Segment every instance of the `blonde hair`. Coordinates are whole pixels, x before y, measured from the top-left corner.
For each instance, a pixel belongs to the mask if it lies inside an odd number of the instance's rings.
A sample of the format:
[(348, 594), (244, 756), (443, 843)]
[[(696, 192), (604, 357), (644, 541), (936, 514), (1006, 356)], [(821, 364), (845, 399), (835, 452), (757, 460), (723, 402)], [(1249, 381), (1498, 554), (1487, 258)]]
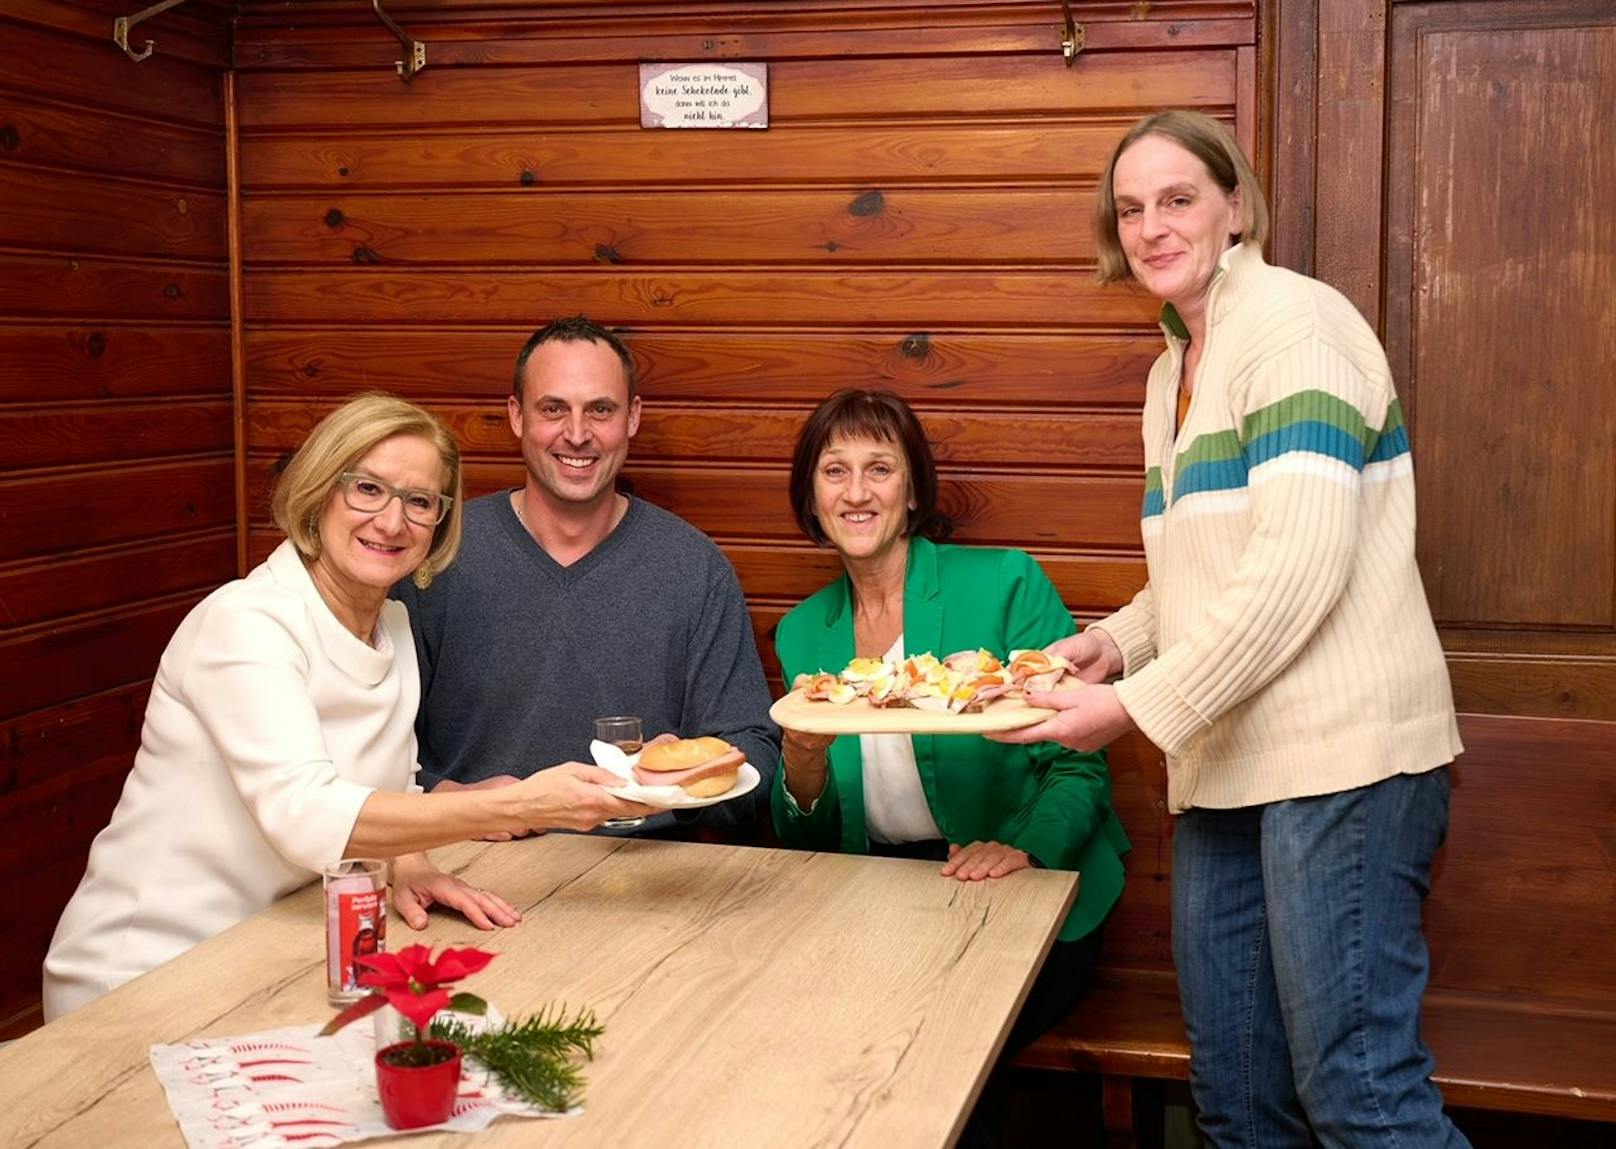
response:
[(352, 398), (319, 422), (290, 460), (276, 484), (271, 500), (272, 519), (305, 559), (311, 561), (320, 555), (319, 517), (342, 475), (381, 442), (402, 435), (420, 436), (435, 446), (448, 476), (442, 493), (453, 498), (444, 520), (437, 525), (428, 554), (412, 578), (422, 590), (453, 560), (461, 540), (463, 504), (460, 451), (454, 438), (437, 418), (422, 408), (390, 394), (370, 392)]
[(1112, 177), (1119, 157), (1144, 136), (1159, 136), (1173, 142), (1202, 161), (1214, 181), (1227, 195), (1239, 191), (1242, 216), (1241, 242), (1263, 246), (1269, 234), (1269, 209), (1256, 175), (1234, 138), (1220, 122), (1201, 112), (1171, 110), (1144, 117), (1131, 127), (1113, 152), (1101, 178), (1095, 202), (1093, 225), (1100, 283), (1122, 282), (1134, 278), (1119, 238)]

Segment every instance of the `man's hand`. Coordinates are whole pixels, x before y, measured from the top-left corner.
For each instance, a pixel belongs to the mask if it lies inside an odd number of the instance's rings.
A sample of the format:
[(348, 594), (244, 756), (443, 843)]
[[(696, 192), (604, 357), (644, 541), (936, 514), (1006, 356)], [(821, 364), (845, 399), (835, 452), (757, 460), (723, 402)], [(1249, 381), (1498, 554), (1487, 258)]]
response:
[(1045, 648), (1047, 653), (1061, 657), (1072, 663), (1076, 676), (1086, 682), (1097, 684), (1121, 674), (1123, 667), (1123, 656), (1115, 641), (1105, 630), (1090, 629), (1085, 632), (1056, 641)]
[(422, 853), (396, 859), (393, 866), (392, 898), (394, 907), (409, 927), (418, 930), (428, 926), (428, 908), (438, 905), (458, 911), (477, 928), (486, 930), (517, 925), (522, 919), (520, 912), (498, 895), (471, 886), (458, 878), (439, 871), (428, 862)]
[(622, 787), (623, 779), (607, 770), (578, 762), (567, 762), (538, 772), (509, 786), (507, 796), (517, 801), (518, 816), (522, 824), (537, 830), (550, 829), (590, 830), (609, 819), (642, 817), (659, 812), (657, 808), (631, 802), (608, 793), (605, 787)]
[(1051, 740), (1073, 750), (1090, 751), (1102, 748), (1136, 726), (1110, 685), (1091, 685), (1067, 691), (1051, 692), (1028, 692), (1026, 699), (1028, 706), (1058, 710), (1055, 715), (1037, 724), (1013, 730), (986, 734), (992, 740), (1006, 743), (1025, 744)]
[(953, 876), (962, 881), (974, 881), (1002, 877), (1031, 865), (1029, 857), (1024, 851), (998, 842), (975, 841), (963, 847), (953, 843), (949, 844), (949, 858), (940, 871), (943, 877)]

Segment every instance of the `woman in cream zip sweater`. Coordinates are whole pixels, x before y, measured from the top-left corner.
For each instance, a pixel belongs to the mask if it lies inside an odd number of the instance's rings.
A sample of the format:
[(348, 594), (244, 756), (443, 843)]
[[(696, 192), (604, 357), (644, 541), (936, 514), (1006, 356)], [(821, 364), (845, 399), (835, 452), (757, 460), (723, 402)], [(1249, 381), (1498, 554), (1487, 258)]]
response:
[(1263, 262), (1268, 213), (1254, 174), (1225, 128), (1202, 114), (1169, 111), (1139, 121), (1120, 143), (1102, 180), (1095, 221), (1102, 280), (1132, 279), (1161, 300), (1166, 349), (1150, 372), (1143, 426), (1147, 471), (1141, 523), (1150, 582), (1130, 604), (1053, 648), (1074, 661), (1091, 687), (1046, 699), (1062, 713), (1005, 740), (1050, 740), (1089, 750), (1136, 726), (1167, 753), (1174, 836), (1173, 943), (1192, 1054), (1191, 1080), (1204, 1131), (1216, 1146), (1455, 1146), (1469, 1144), (1445, 1116), (1417, 1019), (1429, 963), (1419, 924), (1432, 858), (1447, 828), (1448, 764), (1461, 749), (1446, 667), (1415, 562), (1414, 487), (1407, 435), (1382, 347), (1353, 305), (1329, 286)]

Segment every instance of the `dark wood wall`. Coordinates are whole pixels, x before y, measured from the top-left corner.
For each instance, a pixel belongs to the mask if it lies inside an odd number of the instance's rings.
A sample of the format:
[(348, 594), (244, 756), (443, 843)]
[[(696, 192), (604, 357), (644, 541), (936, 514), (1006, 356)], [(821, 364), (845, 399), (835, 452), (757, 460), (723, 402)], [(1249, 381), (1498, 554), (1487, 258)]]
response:
[(149, 679), (174, 627), (197, 598), (236, 572), (231, 369), (227, 295), (226, 170), (222, 77), (228, 61), (221, 20), (193, 16), (164, 23), (159, 54), (135, 66), (111, 42), (113, 11), (108, 5), (11, 0), (0, 5), (0, 657), (0, 877), (11, 907), (0, 952), (0, 1034), (32, 1022), (43, 952), (61, 907), (81, 876), (89, 840), (105, 825), (133, 757)]

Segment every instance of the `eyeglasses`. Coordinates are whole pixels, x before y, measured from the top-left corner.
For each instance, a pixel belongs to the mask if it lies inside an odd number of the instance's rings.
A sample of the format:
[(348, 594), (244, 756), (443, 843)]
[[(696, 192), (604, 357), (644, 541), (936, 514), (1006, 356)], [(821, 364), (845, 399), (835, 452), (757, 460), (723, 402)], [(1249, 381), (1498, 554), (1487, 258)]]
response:
[(339, 477), (345, 503), (350, 508), (360, 512), (380, 514), (395, 497), (399, 499), (405, 516), (409, 521), (421, 526), (434, 527), (444, 519), (454, 501), (452, 497), (428, 490), (398, 488), (373, 476), (345, 471)]

